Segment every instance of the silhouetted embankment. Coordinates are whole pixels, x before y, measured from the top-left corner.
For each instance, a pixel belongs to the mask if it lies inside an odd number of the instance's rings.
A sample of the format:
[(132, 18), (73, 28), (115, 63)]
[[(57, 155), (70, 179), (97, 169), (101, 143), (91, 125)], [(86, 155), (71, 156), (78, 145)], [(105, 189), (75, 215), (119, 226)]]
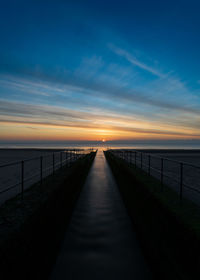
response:
[(120, 191), (133, 222), (136, 226), (137, 232), (145, 253), (158, 280), (159, 279), (168, 280), (177, 279), (186, 280), (198, 279), (200, 275), (200, 217), (199, 208), (188, 201), (184, 200), (180, 203), (178, 195), (172, 190), (166, 186), (162, 187), (159, 181), (149, 176), (141, 170), (114, 156), (108, 152), (105, 152), (106, 157), (116, 178)]
[(20, 196), (15, 197), (4, 204), (0, 209), (0, 218), (1, 222), (0, 233), (0, 263), (1, 279), (12, 279), (16, 278), (23, 279), (48, 279), (48, 276), (55, 261), (57, 252), (64, 233), (72, 213), (76, 201), (78, 197), (85, 179), (96, 153), (91, 153), (78, 160), (70, 167), (64, 167), (55, 174), (44, 179), (42, 185), (36, 184), (25, 192), (23, 202)]

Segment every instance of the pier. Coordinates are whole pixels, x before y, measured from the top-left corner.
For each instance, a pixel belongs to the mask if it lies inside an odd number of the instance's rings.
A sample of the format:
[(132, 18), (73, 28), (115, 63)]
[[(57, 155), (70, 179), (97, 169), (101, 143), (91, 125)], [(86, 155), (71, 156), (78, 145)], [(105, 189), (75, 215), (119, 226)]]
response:
[(67, 228), (50, 280), (75, 279), (96, 279), (122, 279), (126, 280), (131, 279), (137, 280), (146, 279), (152, 279), (151, 274), (140, 247), (134, 227), (127, 213), (113, 176), (104, 156), (103, 151), (98, 151), (79, 198), (76, 205), (68, 227)]

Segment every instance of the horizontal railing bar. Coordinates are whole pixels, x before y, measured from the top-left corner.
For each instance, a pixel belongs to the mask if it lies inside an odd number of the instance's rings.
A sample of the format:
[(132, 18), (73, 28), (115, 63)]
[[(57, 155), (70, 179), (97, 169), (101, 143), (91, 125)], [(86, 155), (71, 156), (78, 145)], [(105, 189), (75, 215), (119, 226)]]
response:
[(11, 189), (12, 189), (21, 184), (21, 182), (19, 182), (15, 184), (8, 187), (8, 188), (1, 191), (0, 190), (0, 194), (4, 193), (10, 190)]
[[(142, 152), (137, 150), (131, 150), (128, 152), (134, 153), (145, 154), (143, 155), (149, 156), (149, 155), (153, 158), (158, 159), (162, 159), (164, 160), (173, 162), (178, 164), (183, 163), (185, 165), (200, 169), (200, 166), (188, 163), (183, 161), (179, 161), (163, 157), (152, 155), (154, 154)], [(125, 153), (127, 152), (124, 150), (125, 151), (121, 150)], [(140, 158), (139, 159), (140, 161)]]
[(6, 164), (0, 165), (0, 168), (7, 167), (9, 166), (21, 164), (21, 161), (17, 161), (15, 162), (11, 162)]
[[(62, 160), (62, 164), (67, 163), (72, 161), (71, 155), (73, 157), (74, 153), (79, 151), (84, 151), (84, 154), (78, 154), (76, 153), (76, 158), (73, 158), (73, 163), (76, 159), (77, 159), (82, 157), (92, 152), (93, 151), (97, 151), (94, 149), (86, 149), (88, 150), (80, 149), (67, 149), (69, 150), (65, 150), (56, 152), (46, 155), (32, 158), (18, 161), (9, 163), (7, 164), (1, 165), (0, 168), (14, 165), (20, 164), (23, 162), (25, 162), (37, 159), (41, 159), (42, 156), (43, 158), (52, 156), (56, 154), (64, 153), (68, 153), (69, 155), (68, 157)], [(17, 182), (19, 183), (14, 184), (1, 191), (0, 190), (0, 194), (2, 194), (22, 184), (22, 182)], [(23, 182), (26, 182), (39, 175), (40, 175), (40, 172), (38, 172), (33, 175), (30, 176), (23, 179)], [(50, 166), (42, 170), (44, 172), (50, 169), (53, 169), (53, 165), (50, 165)], [(61, 162), (59, 158), (58, 160), (58, 162), (54, 164), (54, 167), (58, 166), (60, 167)], [(36, 183), (40, 180), (38, 179), (35, 183)], [(53, 173), (53, 171), (49, 174), (49, 175)], [(47, 177), (48, 175), (44, 176)], [(59, 169), (61, 168), (56, 168)], [(19, 191), (18, 194), (20, 193)]]
[(49, 166), (51, 167), (48, 167), (42, 170), (45, 171), (43, 172), (50, 170), (54, 169), (53, 168), (53, 166)]
[[(0, 165), (0, 168), (6, 167), (14, 165), (21, 164), (21, 161), (24, 160), (22, 161), (27, 162), (33, 160), (40, 159), (41, 156), (44, 158), (46, 158), (52, 156), (53, 154), (57, 155), (55, 154), (60, 154), (61, 152), (64, 153), (68, 153), (68, 154), (72, 152), (75, 152), (73, 153), (80, 151), (84, 151), (80, 149), (69, 149), (67, 150), (59, 151), (52, 153), (35, 157), (30, 158), (26, 158), (21, 160), (7, 163), (2, 165)], [(91, 152), (93, 150), (86, 150)]]
[(155, 171), (160, 174), (162, 172), (158, 169), (156, 169), (152, 167), (150, 167), (150, 171), (151, 170)]
[(178, 180), (171, 176), (165, 173), (163, 173), (163, 176), (173, 180), (174, 182), (179, 183), (181, 181), (179, 180)]
[(25, 182), (26, 182), (35, 177), (41, 174), (39, 173), (41, 172), (39, 172), (35, 173), (35, 174), (25, 178), (24, 181)]
[(194, 191), (200, 193), (200, 190), (194, 188), (184, 183), (183, 182), (183, 186), (185, 186), (185, 187)]
[[(123, 159), (127, 161), (129, 161), (130, 157), (128, 156), (128, 152), (130, 152), (137, 155), (137, 153), (143, 154), (152, 158), (161, 159), (180, 164), (182, 163), (185, 166), (189, 166), (195, 168), (200, 168), (200, 166), (195, 165), (184, 162), (173, 160), (166, 158), (155, 156), (149, 153), (145, 153), (140, 151), (135, 150), (127, 151), (127, 155), (127, 156), (124, 157), (121, 153), (120, 151), (112, 150), (111, 149), (111, 153), (118, 157)], [(137, 166), (142, 162), (142, 167), (147, 167), (151, 169), (149, 170), (152, 170), (161, 174), (161, 172), (160, 170), (148, 165), (144, 163), (144, 157), (142, 161), (141, 162), (141, 158), (139, 157), (136, 158), (137, 160), (136, 165), (135, 163), (135, 156), (134, 159), (131, 155), (131, 160), (132, 164), (141, 169), (145, 171), (144, 168), (141, 168), (141, 166)], [(171, 176), (164, 172), (163, 171), (163, 176), (168, 178), (179, 184), (180, 183), (180, 179), (178, 176), (178, 179)], [(198, 193), (200, 193), (200, 190), (197, 189), (185, 183), (183, 183), (183, 186), (189, 189)], [(122, 152), (126, 153), (126, 151), (121, 150), (123, 151)], [(190, 177), (192, 176), (187, 175)]]
[(148, 156), (150, 155), (152, 158), (161, 159), (168, 161), (170, 161), (178, 164), (183, 163), (185, 165), (190, 166), (195, 168), (200, 169), (200, 166), (188, 163), (183, 161), (179, 161), (167, 158), (166, 157), (156, 156), (150, 153), (147, 153), (136, 150), (133, 150), (129, 152), (135, 153), (136, 152), (141, 154), (141, 153)]
[(43, 158), (47, 158), (48, 157), (53, 156), (53, 154), (60, 154), (60, 153), (65, 151), (60, 151), (60, 152), (56, 152), (45, 155), (43, 155), (31, 158), (24, 159), (24, 162), (31, 161), (31, 160), (40, 159), (41, 157), (42, 156)]

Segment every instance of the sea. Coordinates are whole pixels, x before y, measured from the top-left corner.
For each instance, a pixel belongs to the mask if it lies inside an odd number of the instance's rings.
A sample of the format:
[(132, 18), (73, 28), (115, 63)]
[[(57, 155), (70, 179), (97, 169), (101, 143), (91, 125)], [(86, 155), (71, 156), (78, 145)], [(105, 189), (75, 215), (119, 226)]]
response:
[(100, 149), (182, 149), (187, 150), (200, 149), (200, 141), (182, 141), (178, 142), (174, 141), (170, 142), (165, 141), (153, 142), (142, 142), (137, 141), (136, 143), (130, 143), (126, 144), (122, 143), (102, 142), (96, 143), (61, 143), (0, 143), (0, 149), (60, 149), (58, 150), (65, 149), (85, 149), (89, 148)]

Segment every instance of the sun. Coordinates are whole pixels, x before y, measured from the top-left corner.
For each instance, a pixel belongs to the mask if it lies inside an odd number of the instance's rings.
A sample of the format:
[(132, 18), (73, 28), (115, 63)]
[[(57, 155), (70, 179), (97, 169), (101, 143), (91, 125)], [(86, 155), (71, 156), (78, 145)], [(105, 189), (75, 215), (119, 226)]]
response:
[(107, 141), (104, 139), (102, 139), (102, 142), (105, 143)]

